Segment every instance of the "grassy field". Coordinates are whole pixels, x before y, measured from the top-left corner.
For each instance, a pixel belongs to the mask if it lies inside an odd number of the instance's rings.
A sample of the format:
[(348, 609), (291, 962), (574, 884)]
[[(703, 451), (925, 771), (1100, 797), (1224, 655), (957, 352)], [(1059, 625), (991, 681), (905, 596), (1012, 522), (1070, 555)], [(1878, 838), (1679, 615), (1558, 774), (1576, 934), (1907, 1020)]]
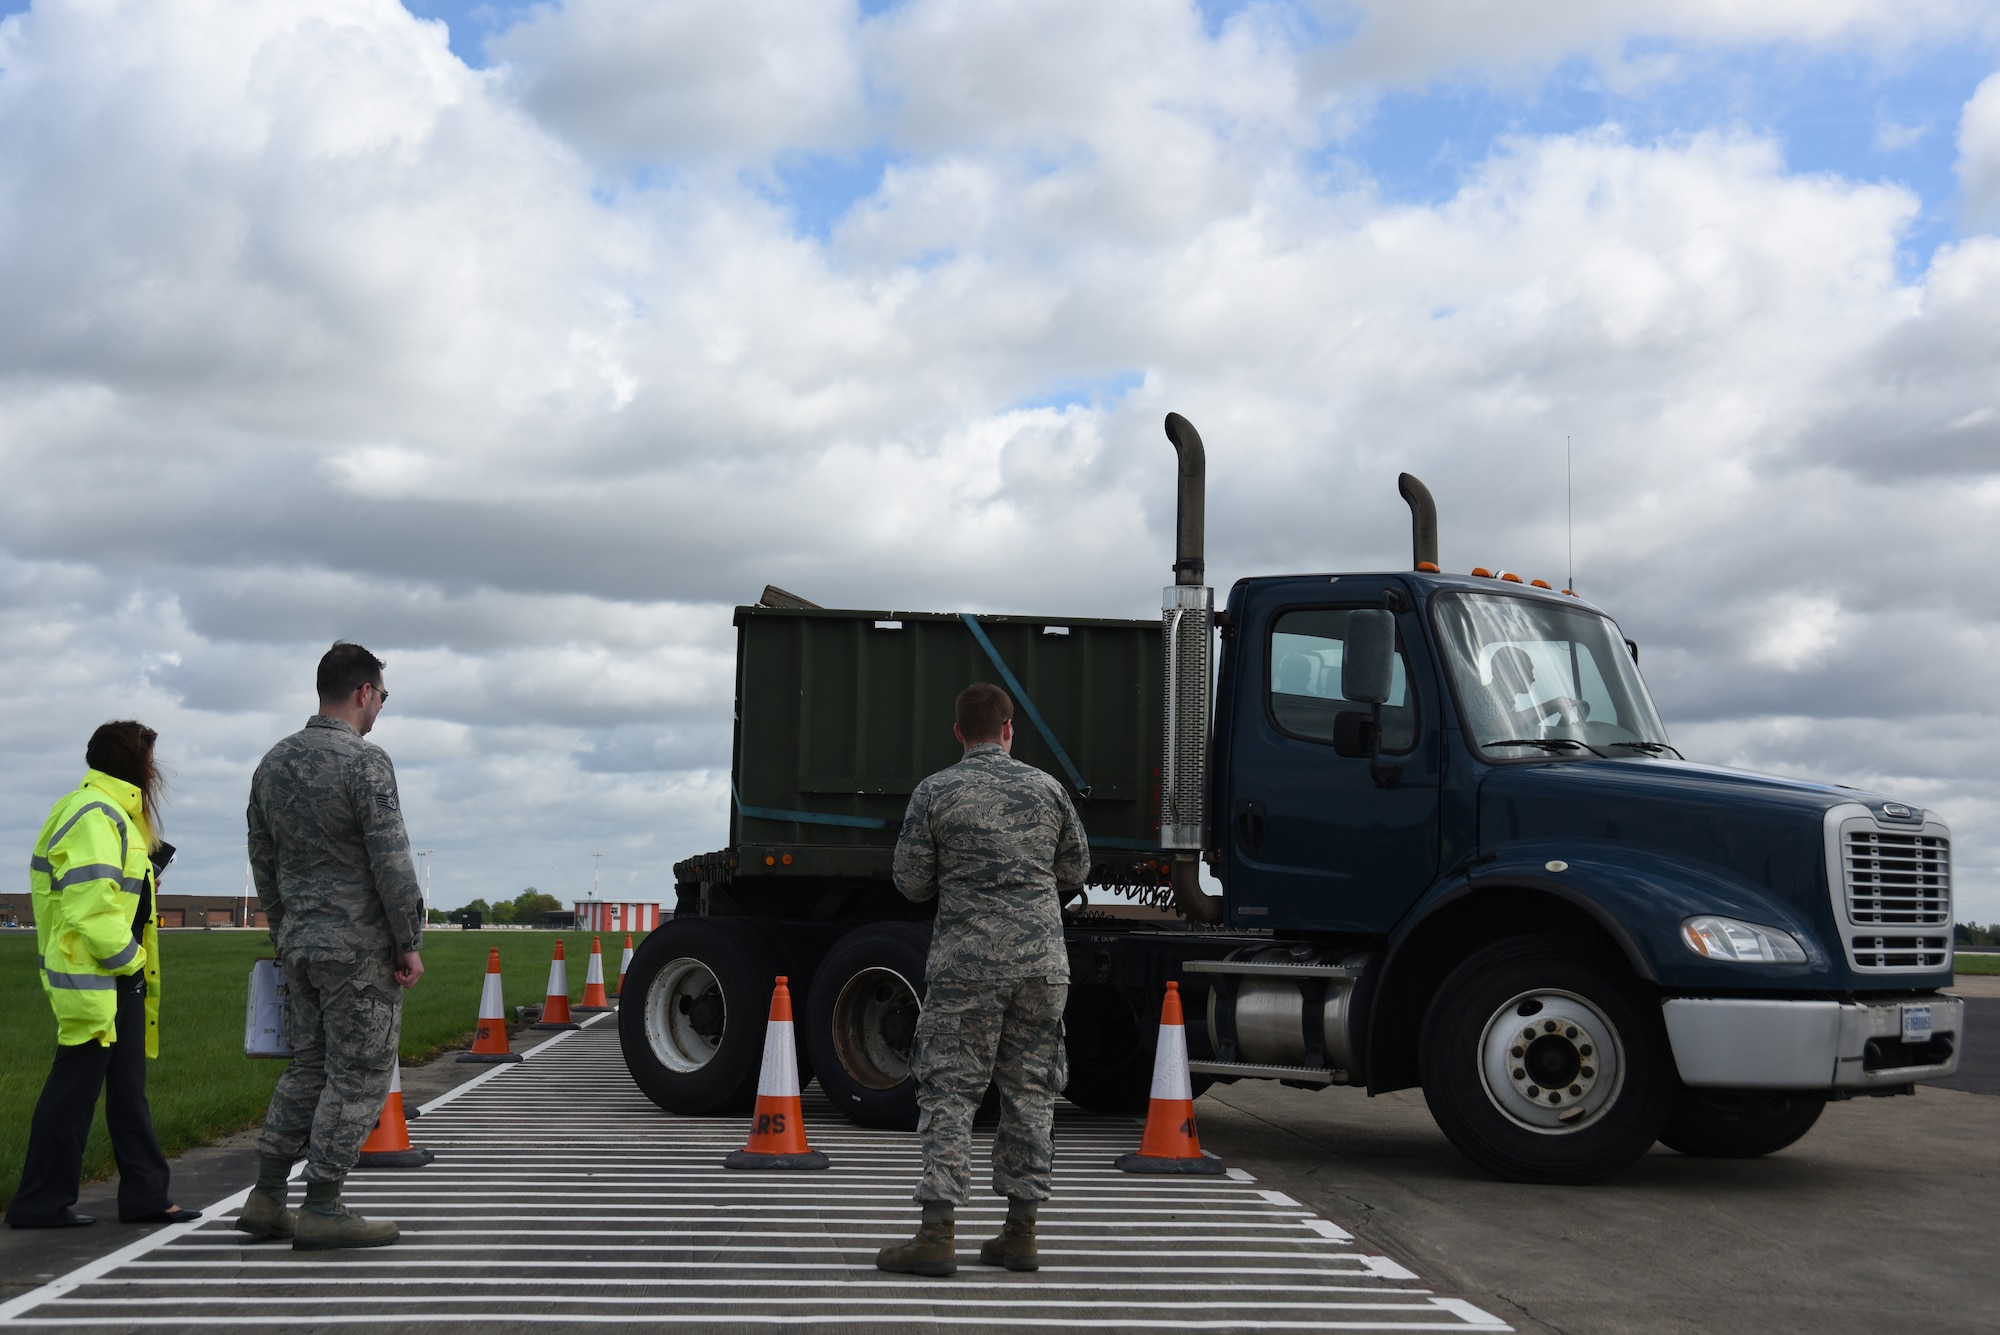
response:
[[(241, 1045), (250, 962), (273, 953), (263, 931), (165, 932), (162, 936), (161, 1056), (148, 1067), (148, 1090), (156, 1132), (167, 1154), (219, 1139), (259, 1121), (284, 1062), (244, 1058)], [(469, 1042), (477, 1013), (488, 949), (496, 944), (502, 951), (507, 1007), (543, 1000), (555, 937), (564, 938), (572, 1002), (580, 1002), (591, 934), (530, 931), (434, 931), (425, 938), (425, 977), (406, 995), (400, 1055), (408, 1063)], [(54, 1019), (37, 977), (34, 934), (9, 932), (0, 940), (0, 1093), (0, 1202), (10, 1197), (18, 1183), (32, 1110), (50, 1066), (55, 1034)], [(86, 1152), (85, 1179), (106, 1176), (113, 1168), (100, 1106)], [(605, 937), (607, 986), (615, 989), (622, 938)]]
[(1970, 954), (1960, 953), (1955, 956), (1955, 971), (1961, 975), (2000, 975), (2000, 954)]

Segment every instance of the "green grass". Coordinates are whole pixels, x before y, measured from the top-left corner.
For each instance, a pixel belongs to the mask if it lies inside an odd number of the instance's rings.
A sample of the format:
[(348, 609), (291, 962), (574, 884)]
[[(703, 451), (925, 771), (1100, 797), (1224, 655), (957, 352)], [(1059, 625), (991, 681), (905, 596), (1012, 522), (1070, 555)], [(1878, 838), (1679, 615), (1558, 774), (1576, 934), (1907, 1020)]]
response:
[(1962, 975), (2000, 975), (2000, 954), (1972, 954), (1958, 953), (1955, 957), (1955, 973)]
[[(162, 933), (161, 1055), (148, 1065), (148, 1092), (157, 1136), (168, 1155), (217, 1140), (260, 1122), (271, 1091), (286, 1062), (244, 1058), (241, 1045), (250, 962), (273, 953), (264, 932), (219, 931)], [(468, 1043), (476, 1018), (488, 949), (497, 944), (503, 953), (506, 1006), (539, 1002), (544, 997), (554, 937), (564, 938), (572, 1003), (581, 1000), (591, 934), (530, 931), (433, 931), (425, 938), (425, 977), (405, 995), (400, 1055), (407, 1064)], [(47, 1074), (55, 1040), (54, 1018), (38, 980), (33, 933), (0, 934), (0, 1197), (9, 1198), (18, 1184), (32, 1111)], [(85, 1154), (84, 1179), (93, 1181), (114, 1171), (100, 1104)], [(623, 937), (605, 937), (607, 988), (615, 988)]]

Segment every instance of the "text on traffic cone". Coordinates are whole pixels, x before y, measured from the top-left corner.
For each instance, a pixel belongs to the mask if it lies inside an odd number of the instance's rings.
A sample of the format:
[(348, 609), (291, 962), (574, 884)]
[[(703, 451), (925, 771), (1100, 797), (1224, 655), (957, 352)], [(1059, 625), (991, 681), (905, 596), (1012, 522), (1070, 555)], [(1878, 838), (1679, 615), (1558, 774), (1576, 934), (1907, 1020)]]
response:
[(360, 1149), (359, 1164), (365, 1167), (413, 1167), (427, 1165), (434, 1157), (431, 1151), (413, 1147), (407, 1129), (400, 1078), (400, 1060), (392, 1068), (392, 1078), (382, 1111), (371, 1133)]
[(805, 1134), (788, 979), (781, 974), (775, 981), (760, 1074), (752, 1130), (744, 1149), (731, 1153), (725, 1160), (725, 1167), (815, 1169), (828, 1167), (827, 1156), (810, 1148)]
[(474, 1042), (469, 1052), (460, 1054), (458, 1061), (493, 1064), (520, 1061), (521, 1057), (511, 1051), (506, 1024), (500, 953), (497, 947), (491, 947), (483, 983)]
[(1166, 986), (1147, 1120), (1138, 1152), (1118, 1157), (1114, 1166), (1129, 1172), (1220, 1173), (1227, 1171), (1221, 1160), (1203, 1155), (1196, 1134), (1183, 1014), (1177, 982), (1169, 981)]

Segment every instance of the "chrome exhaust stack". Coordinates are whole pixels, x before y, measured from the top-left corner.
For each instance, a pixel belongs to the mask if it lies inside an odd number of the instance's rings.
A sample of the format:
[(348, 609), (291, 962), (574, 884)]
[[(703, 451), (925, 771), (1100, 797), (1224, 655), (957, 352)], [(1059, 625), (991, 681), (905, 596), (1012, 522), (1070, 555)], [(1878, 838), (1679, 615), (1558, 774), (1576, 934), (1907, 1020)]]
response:
[(1163, 590), (1163, 726), (1159, 840), (1170, 856), (1169, 878), (1176, 905), (1192, 921), (1215, 925), (1223, 920), (1223, 900), (1200, 889), (1199, 865), (1207, 844), (1207, 765), (1212, 703), (1214, 606), (1212, 589), (1205, 586), (1205, 449), (1195, 427), (1178, 413), (1167, 414), (1164, 431), (1178, 453), (1175, 583)]
[(1436, 572), (1441, 569), (1438, 552), (1438, 525), (1436, 504), (1428, 488), (1412, 474), (1400, 473), (1397, 487), (1411, 510), (1412, 529), (1413, 569)]

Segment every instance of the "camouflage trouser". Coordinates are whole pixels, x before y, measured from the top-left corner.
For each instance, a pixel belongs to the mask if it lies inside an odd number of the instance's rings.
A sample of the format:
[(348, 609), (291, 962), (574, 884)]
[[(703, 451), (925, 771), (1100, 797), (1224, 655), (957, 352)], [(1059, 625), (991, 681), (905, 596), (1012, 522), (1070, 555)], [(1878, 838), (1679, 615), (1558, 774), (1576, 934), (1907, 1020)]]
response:
[(339, 1182), (353, 1167), (385, 1104), (400, 1035), (401, 989), (393, 978), (393, 964), (384, 956), (347, 964), (289, 957), (281, 961), (288, 991), (286, 1016), (294, 1057), (273, 1091), (258, 1146), (259, 1154), (309, 1161), (303, 1177), (309, 1182)]
[(1051, 1196), (1053, 1102), (1068, 1080), (1062, 1021), (1069, 985), (1038, 979), (1003, 982), (930, 982), (917, 1026), (914, 1061), (924, 1158), (924, 1174), (914, 1196), (920, 1202), (969, 1202), (972, 1119), (990, 1084), (997, 1084), (1001, 1102), (993, 1153), (993, 1190), (1005, 1196), (1044, 1201)]

